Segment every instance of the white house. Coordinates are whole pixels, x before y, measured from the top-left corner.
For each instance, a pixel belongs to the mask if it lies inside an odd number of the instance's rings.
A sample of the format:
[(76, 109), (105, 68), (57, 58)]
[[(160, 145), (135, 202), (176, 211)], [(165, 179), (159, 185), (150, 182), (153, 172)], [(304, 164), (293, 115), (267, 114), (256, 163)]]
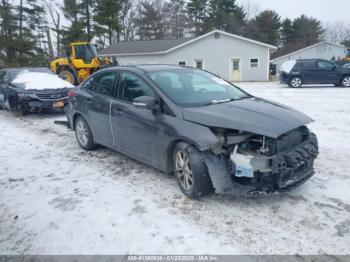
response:
[(132, 41), (128, 42), (119, 42), (103, 50), (98, 55), (105, 56), (115, 57), (120, 65), (132, 64), (177, 64), (181, 65), (192, 66), (213, 72), (230, 81), (268, 81), (269, 77), (269, 69), (270, 53), (278, 49), (274, 46), (256, 41), (236, 35), (217, 30), (215, 30), (196, 38), (188, 39), (160, 40)]
[(289, 60), (308, 59), (323, 59), (330, 60), (333, 58), (337, 60), (345, 57), (346, 53), (346, 47), (342, 45), (337, 44), (325, 41), (318, 43), (296, 51), (282, 56), (274, 59), (272, 61), (273, 64), (275, 64), (279, 73), (281, 65), (285, 62)]

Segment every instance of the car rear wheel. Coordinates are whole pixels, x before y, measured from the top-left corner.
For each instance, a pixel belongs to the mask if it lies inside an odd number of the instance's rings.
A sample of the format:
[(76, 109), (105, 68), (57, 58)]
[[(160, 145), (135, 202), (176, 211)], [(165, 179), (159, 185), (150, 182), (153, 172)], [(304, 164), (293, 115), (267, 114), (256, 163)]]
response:
[(189, 144), (184, 142), (179, 142), (175, 147), (173, 154), (173, 164), (174, 172), (176, 176), (178, 184), (182, 192), (188, 197), (193, 199), (213, 192), (212, 184), (204, 161), (199, 151)]
[(344, 87), (350, 87), (350, 76), (344, 76), (341, 81), (341, 86)]
[(75, 122), (75, 132), (78, 143), (83, 149), (88, 150), (95, 148), (95, 144), (94, 143), (92, 134), (90, 129), (86, 121), (83, 117), (79, 116), (78, 116)]
[(294, 88), (298, 88), (302, 86), (303, 83), (301, 78), (297, 76), (293, 77), (290, 81), (289, 85)]

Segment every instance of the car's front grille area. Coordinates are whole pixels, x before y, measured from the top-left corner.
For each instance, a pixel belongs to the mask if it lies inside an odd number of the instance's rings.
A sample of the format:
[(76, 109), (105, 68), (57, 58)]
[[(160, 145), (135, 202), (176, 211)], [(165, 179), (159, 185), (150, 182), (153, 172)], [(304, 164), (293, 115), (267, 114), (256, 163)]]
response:
[(53, 93), (49, 93), (43, 94), (45, 93), (40, 93), (38, 94), (37, 92), (36, 96), (40, 99), (45, 100), (54, 100), (64, 98), (68, 96), (68, 91), (64, 91), (64, 92)]

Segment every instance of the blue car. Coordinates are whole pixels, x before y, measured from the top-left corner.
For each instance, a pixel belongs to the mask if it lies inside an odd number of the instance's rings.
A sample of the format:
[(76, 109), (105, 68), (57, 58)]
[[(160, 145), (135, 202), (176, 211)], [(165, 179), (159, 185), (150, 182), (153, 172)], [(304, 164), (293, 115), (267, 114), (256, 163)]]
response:
[(296, 88), (300, 87), (304, 84), (334, 84), (335, 86), (350, 87), (350, 68), (342, 67), (335, 64), (330, 61), (321, 59), (304, 59), (302, 60), (291, 60), (286, 62), (281, 66), (280, 79), (282, 83), (286, 83), (291, 87)]

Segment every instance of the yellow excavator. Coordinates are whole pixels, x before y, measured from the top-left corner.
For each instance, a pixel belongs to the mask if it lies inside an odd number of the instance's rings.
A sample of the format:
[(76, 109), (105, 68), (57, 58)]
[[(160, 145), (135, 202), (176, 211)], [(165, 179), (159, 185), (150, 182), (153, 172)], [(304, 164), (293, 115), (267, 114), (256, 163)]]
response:
[(109, 59), (102, 60), (98, 59), (96, 45), (92, 44), (88, 42), (74, 42), (69, 44), (69, 48), (67, 53), (67, 57), (62, 57), (54, 59), (50, 64), (50, 67), (52, 71), (67, 81), (75, 85), (77, 85), (82, 82), (90, 75), (96, 71), (107, 66), (111, 66)]

